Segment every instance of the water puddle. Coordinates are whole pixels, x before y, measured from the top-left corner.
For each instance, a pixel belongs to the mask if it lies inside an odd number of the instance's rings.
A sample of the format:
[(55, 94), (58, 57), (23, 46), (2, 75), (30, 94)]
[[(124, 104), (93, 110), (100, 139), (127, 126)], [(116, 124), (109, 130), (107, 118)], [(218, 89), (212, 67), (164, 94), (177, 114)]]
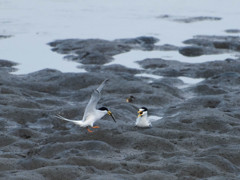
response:
[(15, 74), (24, 74), (29, 73), (43, 69), (48, 68), (57, 69), (63, 72), (87, 72), (83, 69), (76, 68), (80, 64), (70, 61), (63, 60), (63, 55), (56, 53), (52, 52), (49, 46), (46, 45), (46, 40), (41, 37), (36, 36), (38, 35), (32, 35), (30, 39), (29, 36), (23, 35), (19, 35), (13, 38), (9, 38), (0, 40), (0, 51), (1, 53), (0, 58), (14, 61), (20, 64), (15, 67), (19, 70), (12, 73)]
[(118, 64), (132, 68), (138, 69), (142, 69), (141, 66), (135, 61), (139, 61), (150, 58), (160, 58), (166, 60), (175, 60), (186, 63), (202, 63), (217, 60), (224, 60), (228, 58), (235, 58), (235, 55), (230, 53), (213, 55), (205, 55), (194, 57), (189, 57), (181, 55), (178, 51), (147, 51), (135, 50), (131, 50), (131, 51), (114, 56), (114, 61), (110, 63), (106, 64), (108, 65), (113, 64)]
[(159, 79), (163, 78), (163, 76), (153, 75), (154, 74), (140, 73), (142, 74), (137, 74), (134, 76), (147, 78)]
[(181, 76), (180, 76), (177, 78), (181, 80), (185, 83), (182, 85), (177, 87), (181, 89), (189, 87), (194, 85), (204, 80), (204, 78), (193, 78)]

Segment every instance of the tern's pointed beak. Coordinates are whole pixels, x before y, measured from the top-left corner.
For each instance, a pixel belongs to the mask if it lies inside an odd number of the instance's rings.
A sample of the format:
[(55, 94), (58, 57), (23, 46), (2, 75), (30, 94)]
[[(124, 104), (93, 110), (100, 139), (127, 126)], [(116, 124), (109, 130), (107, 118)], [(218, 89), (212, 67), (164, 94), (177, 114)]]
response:
[(143, 115), (143, 111), (138, 111), (138, 115), (139, 113), (138, 117), (141, 117)]
[(111, 116), (115, 123), (116, 123), (115, 117), (113, 115), (111, 111), (108, 111), (108, 115)]

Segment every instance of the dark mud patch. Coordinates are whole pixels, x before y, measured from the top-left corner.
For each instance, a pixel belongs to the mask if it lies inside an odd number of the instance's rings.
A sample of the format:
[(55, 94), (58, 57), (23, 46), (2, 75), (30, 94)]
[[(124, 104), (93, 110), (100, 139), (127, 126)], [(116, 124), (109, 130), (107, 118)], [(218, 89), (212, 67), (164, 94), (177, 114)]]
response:
[(235, 34), (236, 33), (240, 33), (240, 29), (229, 29), (225, 30), (226, 33), (230, 33)]
[(154, 44), (159, 40), (153, 37), (148, 37), (142, 36), (144, 37), (139, 37), (131, 39), (119, 39), (112, 41), (103, 40), (99, 39), (93, 39), (85, 40), (77, 39), (59, 40), (49, 43), (49, 45), (53, 47), (52, 50), (58, 52), (62, 54), (69, 54), (64, 58), (82, 63), (83, 64), (105, 64), (112, 61), (113, 60), (113, 56), (121, 53), (130, 51), (132, 49), (151, 50), (154, 48)]
[(10, 35), (0, 35), (0, 39), (3, 39), (13, 37)]
[(194, 23), (204, 21), (219, 21), (223, 18), (219, 17), (205, 16), (189, 17), (183, 17), (168, 15), (161, 15), (156, 18), (160, 19), (164, 19), (173, 21), (183, 23)]
[[(194, 38), (184, 41), (185, 44), (192, 44), (197, 45), (202, 47), (203, 46), (220, 50), (225, 50), (240, 51), (240, 37), (238, 36), (206, 36), (202, 35), (200, 36), (195, 36)], [(221, 51), (224, 52), (228, 52), (226, 51)]]

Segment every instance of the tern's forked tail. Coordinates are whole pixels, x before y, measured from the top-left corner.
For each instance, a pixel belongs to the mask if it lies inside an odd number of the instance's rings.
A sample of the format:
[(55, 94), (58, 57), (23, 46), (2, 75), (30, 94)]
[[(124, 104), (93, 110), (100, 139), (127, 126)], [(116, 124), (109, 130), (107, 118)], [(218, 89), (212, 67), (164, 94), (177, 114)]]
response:
[(59, 119), (67, 121), (72, 122), (78, 125), (82, 126), (82, 123), (84, 123), (80, 120), (74, 120), (68, 119), (58, 114), (53, 117), (55, 117)]

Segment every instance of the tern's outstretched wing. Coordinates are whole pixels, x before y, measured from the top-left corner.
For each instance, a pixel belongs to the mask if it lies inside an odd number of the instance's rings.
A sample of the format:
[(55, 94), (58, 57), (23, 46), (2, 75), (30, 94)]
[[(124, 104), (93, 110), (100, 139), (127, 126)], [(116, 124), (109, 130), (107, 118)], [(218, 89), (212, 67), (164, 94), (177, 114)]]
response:
[(90, 113), (95, 111), (96, 110), (96, 106), (101, 97), (101, 91), (105, 85), (108, 80), (107, 78), (106, 80), (104, 80), (98, 88), (93, 91), (95, 92), (93, 92), (89, 101), (85, 109), (85, 111), (83, 116), (83, 120), (84, 122), (86, 118)]

